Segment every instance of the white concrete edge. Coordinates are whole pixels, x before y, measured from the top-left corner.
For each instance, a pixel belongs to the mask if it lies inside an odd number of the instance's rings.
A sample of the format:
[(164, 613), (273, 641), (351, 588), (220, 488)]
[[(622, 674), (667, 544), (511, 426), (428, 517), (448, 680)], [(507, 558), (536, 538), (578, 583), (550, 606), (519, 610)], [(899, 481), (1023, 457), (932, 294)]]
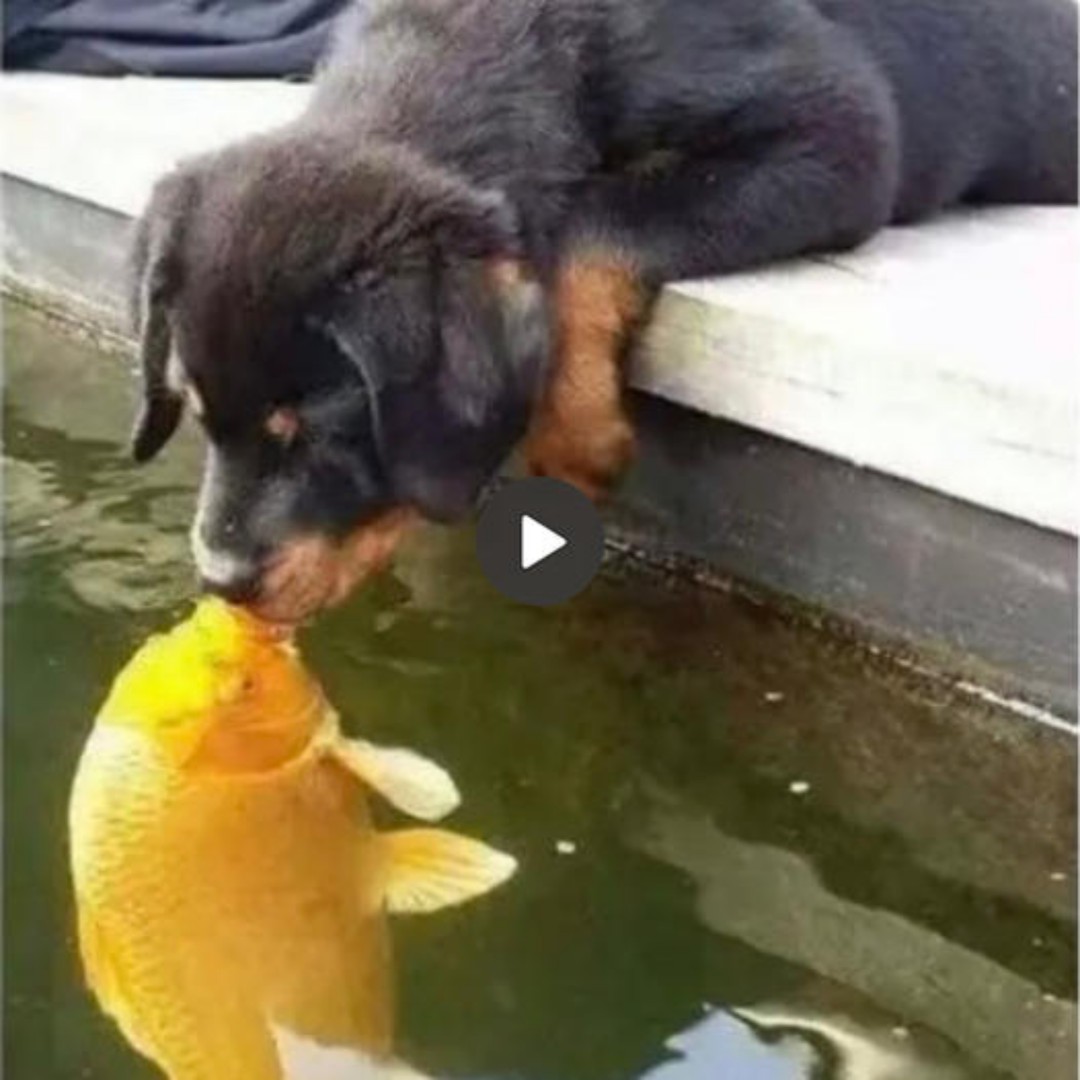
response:
[(675, 403), (784, 438), (804, 446), (1051, 529), (1076, 535), (1075, 406), (1071, 400), (1017, 391), (1006, 394), (927, 364), (912, 364), (910, 354), (871, 346), (857, 338), (828, 337), (767, 316), (688, 296), (677, 288), (668, 291), (635, 359), (634, 384)]

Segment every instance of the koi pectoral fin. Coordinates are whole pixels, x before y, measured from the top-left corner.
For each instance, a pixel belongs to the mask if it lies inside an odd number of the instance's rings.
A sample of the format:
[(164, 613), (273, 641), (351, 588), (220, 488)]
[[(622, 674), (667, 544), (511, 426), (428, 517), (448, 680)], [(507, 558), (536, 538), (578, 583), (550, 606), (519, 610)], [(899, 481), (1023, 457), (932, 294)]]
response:
[(410, 829), (383, 834), (378, 837), (385, 868), (385, 904), (390, 913), (425, 913), (465, 902), (500, 885), (516, 871), (517, 863), (513, 857), (480, 842), (448, 831), (436, 829)]
[(338, 762), (401, 811), (421, 820), (432, 821), (445, 817), (460, 804), (460, 796), (452, 778), (442, 767), (424, 757), (408, 749), (380, 747), (362, 740), (341, 738), (331, 746), (330, 752)]

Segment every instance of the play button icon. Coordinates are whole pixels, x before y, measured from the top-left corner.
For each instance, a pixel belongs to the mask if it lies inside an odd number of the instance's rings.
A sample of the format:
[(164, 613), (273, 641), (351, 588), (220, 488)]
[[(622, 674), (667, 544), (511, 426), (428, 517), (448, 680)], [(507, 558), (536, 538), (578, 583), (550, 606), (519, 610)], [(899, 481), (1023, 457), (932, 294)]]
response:
[(528, 570), (567, 545), (568, 541), (562, 536), (527, 514), (523, 514), (521, 520), (521, 537), (520, 541), (521, 569)]
[(517, 601), (542, 607), (566, 601), (581, 591), (597, 573), (602, 560), (604, 539), (601, 519), (589, 499), (568, 483), (546, 478), (535, 478), (508, 483), (485, 506), (478, 522), (476, 539), (478, 559), (487, 578), (501, 593)]

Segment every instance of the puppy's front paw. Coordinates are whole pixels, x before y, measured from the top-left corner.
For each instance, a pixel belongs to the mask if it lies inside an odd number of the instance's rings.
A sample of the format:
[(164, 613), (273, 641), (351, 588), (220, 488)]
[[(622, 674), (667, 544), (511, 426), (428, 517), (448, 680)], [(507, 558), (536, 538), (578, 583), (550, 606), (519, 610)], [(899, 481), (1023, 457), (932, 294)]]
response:
[(530, 475), (550, 477), (571, 483), (594, 501), (604, 497), (633, 458), (635, 450), (635, 437), (630, 423), (623, 415), (576, 417), (571, 421), (564, 417), (548, 414), (538, 421), (525, 443), (525, 460)]

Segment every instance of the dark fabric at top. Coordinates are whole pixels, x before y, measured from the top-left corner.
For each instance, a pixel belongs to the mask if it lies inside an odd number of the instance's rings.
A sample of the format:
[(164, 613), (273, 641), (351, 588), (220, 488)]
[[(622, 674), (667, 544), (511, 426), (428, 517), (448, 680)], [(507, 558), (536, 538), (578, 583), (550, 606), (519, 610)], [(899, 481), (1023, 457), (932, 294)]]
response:
[(5, 7), (4, 67), (106, 75), (145, 74), (220, 77), (308, 77), (327, 40), (332, 21), (349, 0), (9, 0)]

